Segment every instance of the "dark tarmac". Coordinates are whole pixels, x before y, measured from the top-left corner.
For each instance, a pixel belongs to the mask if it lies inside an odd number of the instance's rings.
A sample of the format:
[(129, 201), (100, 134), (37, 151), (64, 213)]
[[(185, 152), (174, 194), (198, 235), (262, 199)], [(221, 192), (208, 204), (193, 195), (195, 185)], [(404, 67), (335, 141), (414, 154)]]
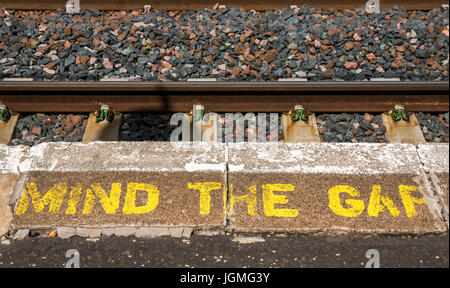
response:
[(95, 242), (86, 238), (74, 237), (68, 239), (36, 237), (29, 237), (23, 240), (10, 240), (10, 244), (0, 244), (0, 267), (47, 267), (64, 268), (66, 264), (74, 256), (65, 257), (68, 249), (76, 249), (80, 254), (80, 268), (109, 267), (140, 267), (161, 268), (168, 267), (189, 268), (193, 267), (212, 268), (253, 268), (286, 267), (295, 268), (318, 267), (335, 267), (364, 268), (369, 260), (366, 256), (367, 250), (376, 249), (379, 253), (379, 264), (381, 268), (394, 267), (415, 267), (419, 268), (432, 267), (449, 268), (449, 233), (445, 235), (428, 235), (415, 238), (409, 237), (373, 236), (367, 239), (338, 236), (328, 237), (309, 236), (301, 235), (282, 237), (271, 235), (262, 236), (266, 241), (243, 245), (231, 240), (235, 237), (228, 235), (206, 236), (193, 235), (190, 239), (171, 238), (167, 237), (148, 239), (141, 239), (133, 237), (102, 237)]

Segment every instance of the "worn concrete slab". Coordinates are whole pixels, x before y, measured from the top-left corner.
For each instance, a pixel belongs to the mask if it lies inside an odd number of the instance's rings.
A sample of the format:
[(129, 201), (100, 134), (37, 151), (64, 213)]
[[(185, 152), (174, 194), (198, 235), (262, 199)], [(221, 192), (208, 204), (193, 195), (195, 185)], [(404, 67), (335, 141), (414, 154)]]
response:
[(10, 203), (14, 193), (14, 188), (19, 177), (19, 172), (18, 168), (20, 163), (28, 152), (27, 147), (10, 147), (0, 144), (0, 236), (1, 236), (8, 232), (13, 215)]
[(220, 143), (184, 142), (173, 143), (167, 142), (94, 142), (88, 143), (43, 143), (30, 149), (29, 159), (20, 165), (21, 172), (26, 174), (20, 199), (15, 205), (13, 227), (90, 227), (177, 226), (201, 228), (223, 227), (224, 220), (225, 158), (225, 144)]
[(19, 167), (21, 163), (25, 160), (28, 154), (29, 148), (25, 146), (8, 146), (4, 144), (0, 144), (0, 175), (14, 174), (19, 174)]
[(449, 143), (444, 144), (422, 144), (418, 145), (417, 150), (424, 169), (433, 185), (434, 190), (435, 192), (441, 200), (443, 205), (443, 213), (445, 217), (447, 226), (449, 226)]
[(417, 234), (428, 233), (441, 233), (447, 231), (439, 210), (438, 201), (430, 190), (430, 184), (421, 172), (421, 164), (414, 146), (406, 144), (375, 144), (361, 143), (355, 144), (307, 143), (303, 144), (287, 143), (270, 144), (266, 143), (228, 143), (228, 169), (230, 226), (233, 231), (268, 231), (340, 233), (345, 232), (368, 233), (372, 234), (383, 233)]

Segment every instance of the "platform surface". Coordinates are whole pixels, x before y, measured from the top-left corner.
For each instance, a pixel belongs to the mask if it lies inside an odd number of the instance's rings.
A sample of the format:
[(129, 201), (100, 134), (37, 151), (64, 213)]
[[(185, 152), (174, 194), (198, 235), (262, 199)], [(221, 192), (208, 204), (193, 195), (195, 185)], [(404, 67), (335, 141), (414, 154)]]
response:
[(241, 143), (229, 145), (228, 156), (228, 182), (233, 184), (233, 196), (242, 196), (234, 202), (230, 218), (231, 229), (238, 231), (264, 231), (333, 232), (386, 233), (425, 233), (446, 230), (437, 200), (430, 191), (430, 183), (420, 174), (421, 164), (415, 146), (406, 144), (359, 144), (315, 143), (306, 144), (280, 143), (277, 149), (262, 149), (261, 144)]
[[(73, 232), (84, 236), (114, 233), (124, 235), (163, 235), (182, 234), (185, 228), (206, 231), (305, 233), (411, 234), (444, 233), (448, 230), (448, 162), (448, 145), (427, 144), (416, 146), (409, 144), (267, 143), (159, 142), (93, 142), (88, 144), (59, 142), (55, 143), (43, 143), (33, 147), (0, 145), (0, 222), (2, 231), (22, 229), (56, 229), (66, 236)], [(162, 230), (145, 230), (157, 227)]]
[(30, 151), (28, 167), (22, 169), (27, 175), (22, 194), (16, 206), (14, 223), (14, 227), (52, 227), (59, 226), (104, 227), (129, 226), (191, 226), (208, 228), (224, 225), (223, 204), (223, 194), (225, 179), (225, 145), (216, 143), (207, 144), (197, 143), (143, 142), (139, 143), (123, 142), (94, 142), (89, 144), (47, 143), (32, 147)]

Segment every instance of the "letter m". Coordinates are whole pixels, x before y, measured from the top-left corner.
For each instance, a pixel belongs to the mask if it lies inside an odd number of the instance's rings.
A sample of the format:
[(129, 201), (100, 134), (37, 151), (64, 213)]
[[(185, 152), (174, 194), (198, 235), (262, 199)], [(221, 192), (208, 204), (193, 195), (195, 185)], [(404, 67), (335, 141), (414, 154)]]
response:
[(26, 188), (19, 201), (17, 208), (15, 212), (16, 215), (22, 215), (26, 212), (28, 207), (30, 203), (30, 198), (34, 208), (35, 212), (39, 213), (44, 210), (45, 206), (49, 206), (49, 213), (54, 214), (58, 213), (60, 209), (64, 196), (67, 190), (67, 186), (66, 182), (61, 185), (54, 185), (42, 198), (35, 183), (31, 182), (26, 184)]
[(242, 274), (242, 277), (238, 272), (237, 277), (237, 282), (240, 283), (246, 282), (247, 276), (246, 278), (247, 274), (246, 273)]

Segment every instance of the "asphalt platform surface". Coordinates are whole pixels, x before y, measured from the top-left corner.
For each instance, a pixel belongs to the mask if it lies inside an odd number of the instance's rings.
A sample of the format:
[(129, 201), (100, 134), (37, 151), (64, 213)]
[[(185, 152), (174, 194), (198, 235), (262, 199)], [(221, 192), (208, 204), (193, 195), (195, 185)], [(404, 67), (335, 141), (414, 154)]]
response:
[(398, 236), (374, 236), (367, 238), (352, 238), (340, 236), (327, 237), (321, 236), (290, 235), (283, 237), (272, 235), (260, 236), (265, 241), (246, 244), (233, 241), (236, 236), (228, 235), (203, 236), (193, 235), (189, 240), (185, 239), (165, 237), (146, 239), (131, 237), (103, 237), (95, 241), (76, 236), (69, 239), (38, 237), (32, 237), (0, 245), (0, 267), (45, 267), (64, 268), (73, 255), (65, 256), (68, 250), (73, 249), (78, 250), (81, 268), (109, 267), (150, 268), (199, 268), (267, 268), (271, 267), (294, 268), (326, 267), (365, 268), (368, 262), (375, 258), (378, 250), (380, 268), (412, 267), (417, 268), (449, 268), (449, 233), (445, 235), (427, 235), (418, 237)]

